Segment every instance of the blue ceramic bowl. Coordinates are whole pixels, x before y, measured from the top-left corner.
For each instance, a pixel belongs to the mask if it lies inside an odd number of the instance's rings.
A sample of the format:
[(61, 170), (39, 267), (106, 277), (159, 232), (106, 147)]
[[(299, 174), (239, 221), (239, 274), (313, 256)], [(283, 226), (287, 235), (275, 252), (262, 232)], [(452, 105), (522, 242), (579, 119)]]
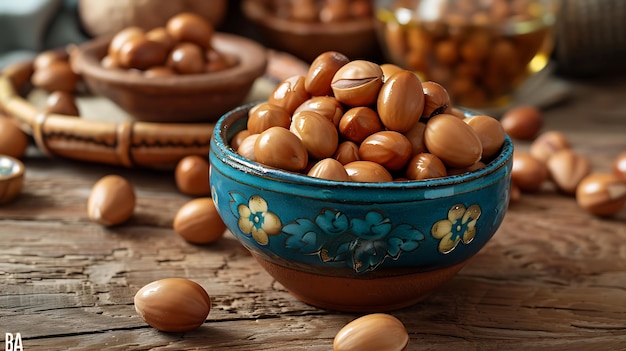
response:
[(320, 179), (267, 167), (240, 156), (229, 146), (229, 142), (236, 133), (246, 128), (249, 104), (227, 113), (217, 122), (210, 146), (210, 180), (213, 198), (220, 214), (230, 231), (254, 256), (263, 267), (294, 296), (312, 305), (334, 310), (371, 312), (396, 309), (416, 303), (456, 274), (492, 237), (502, 221), (508, 207), (513, 146), (508, 136), (499, 155), (485, 167), (473, 172), (431, 180), (376, 183), (341, 182)]

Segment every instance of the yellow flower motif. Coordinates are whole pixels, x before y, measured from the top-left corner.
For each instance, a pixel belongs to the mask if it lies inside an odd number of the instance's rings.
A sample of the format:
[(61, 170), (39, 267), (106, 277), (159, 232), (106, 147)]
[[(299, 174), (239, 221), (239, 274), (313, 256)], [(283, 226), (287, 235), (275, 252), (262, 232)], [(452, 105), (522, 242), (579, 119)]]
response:
[(463, 204), (458, 204), (451, 207), (448, 213), (448, 218), (439, 221), (434, 224), (431, 229), (432, 236), (440, 240), (438, 248), (441, 253), (447, 254), (454, 250), (460, 241), (462, 240), (464, 244), (468, 244), (474, 239), (476, 232), (475, 224), (481, 214), (481, 210), (479, 206), (475, 204), (467, 208)]
[(240, 204), (237, 209), (239, 214), (238, 225), (242, 232), (247, 235), (251, 235), (260, 245), (268, 245), (270, 235), (276, 235), (280, 233), (282, 225), (280, 219), (273, 213), (268, 211), (268, 205), (264, 199), (257, 195), (254, 195), (249, 198), (248, 207), (244, 204)]

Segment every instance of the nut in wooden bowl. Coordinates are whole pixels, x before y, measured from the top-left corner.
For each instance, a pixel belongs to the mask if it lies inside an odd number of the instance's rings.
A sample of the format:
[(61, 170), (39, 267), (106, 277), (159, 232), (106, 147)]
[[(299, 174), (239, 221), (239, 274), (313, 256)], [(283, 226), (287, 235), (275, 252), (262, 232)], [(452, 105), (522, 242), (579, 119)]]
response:
[(109, 98), (137, 120), (157, 123), (178, 122), (214, 122), (224, 113), (241, 104), (250, 91), (255, 80), (264, 73), (267, 65), (267, 51), (259, 44), (246, 38), (226, 33), (213, 33), (211, 45), (217, 51), (233, 59), (235, 64), (231, 67), (216, 72), (149, 77), (137, 70), (129, 69), (107, 68), (101, 62), (107, 53), (111, 37), (100, 37), (80, 45), (71, 51), (71, 61), (74, 71), (81, 75), (92, 93)]
[[(255, 24), (270, 47), (293, 54), (310, 63), (314, 59), (320, 54), (327, 51), (339, 51), (352, 59), (369, 55), (378, 48), (378, 44), (374, 26), (375, 24), (369, 1), (336, 1), (334, 6), (328, 3), (325, 8), (308, 7), (299, 2), (284, 2), (272, 0), (244, 0), (242, 4), (242, 10), (246, 18)], [(289, 7), (286, 11), (280, 6)]]
[(0, 206), (11, 201), (17, 197), (22, 190), (24, 177), (24, 166), (21, 161), (12, 157), (4, 155), (0, 155)]

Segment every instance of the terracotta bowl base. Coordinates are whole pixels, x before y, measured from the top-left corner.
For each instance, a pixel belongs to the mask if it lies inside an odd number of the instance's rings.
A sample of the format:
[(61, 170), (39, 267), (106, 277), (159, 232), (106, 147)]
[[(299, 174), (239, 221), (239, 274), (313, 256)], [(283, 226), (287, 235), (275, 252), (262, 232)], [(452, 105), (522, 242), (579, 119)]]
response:
[(448, 267), (432, 271), (380, 277), (369, 279), (361, 279), (313, 274), (296, 270), (272, 263), (253, 253), (253, 255), (263, 268), (289, 291), (293, 296), (306, 303), (320, 308), (345, 312), (357, 312), (368, 313), (395, 310), (413, 305), (429, 296), (432, 291), (455, 276), (464, 266), (467, 261)]

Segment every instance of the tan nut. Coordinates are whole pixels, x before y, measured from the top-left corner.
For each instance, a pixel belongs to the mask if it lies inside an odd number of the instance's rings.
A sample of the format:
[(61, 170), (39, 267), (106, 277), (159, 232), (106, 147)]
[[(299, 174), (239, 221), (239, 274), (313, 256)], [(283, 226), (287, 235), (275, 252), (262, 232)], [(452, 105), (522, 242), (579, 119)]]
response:
[(614, 215), (622, 209), (626, 203), (626, 183), (620, 180), (616, 175), (607, 173), (592, 173), (584, 178), (577, 187), (576, 194), (576, 199), (579, 206), (590, 213), (599, 216), (610, 216)]
[(188, 242), (195, 244), (208, 244), (219, 240), (224, 234), (226, 227), (217, 210), (213, 201), (210, 197), (204, 197), (191, 200), (183, 205), (177, 212), (174, 218), (173, 224), (173, 228), (175, 232)]
[(341, 181), (349, 181), (350, 178), (347, 172), (342, 163), (332, 158), (327, 158), (317, 162), (309, 171), (307, 175), (310, 176), (323, 179)]
[(479, 137), (471, 127), (455, 116), (447, 114), (440, 114), (428, 120), (425, 131), (424, 136), (425, 145), (429, 151), (437, 156), (449, 167), (460, 168), (472, 166), (481, 159), (482, 151), (482, 145)]
[(379, 65), (369, 61), (361, 60), (354, 60), (341, 67), (335, 74), (331, 82), (331, 86), (335, 97), (341, 102), (349, 106), (367, 106), (376, 102), (382, 84), (383, 72)]
[(204, 288), (194, 281), (182, 278), (166, 278), (149, 283), (142, 288), (134, 295), (134, 304), (136, 310), (148, 324), (158, 330), (166, 332), (183, 332), (195, 329), (203, 324), (211, 309), (211, 300)]
[(402, 70), (395, 73), (385, 81), (380, 90), (377, 100), (377, 109), (380, 119), (385, 127), (389, 130), (395, 131), (403, 133), (409, 130), (418, 122), (422, 115), (424, 108), (425, 97), (422, 91), (422, 85), (420, 80), (414, 72), (406, 70)]
[(95, 183), (88, 198), (87, 211), (89, 219), (105, 226), (112, 226), (120, 224), (128, 220), (133, 214), (136, 201), (136, 197), (133, 187), (129, 181), (121, 176), (113, 174), (103, 177)]
[(333, 342), (333, 351), (399, 351), (403, 350), (407, 347), (409, 340), (408, 334), (402, 322), (392, 315), (381, 313), (374, 313), (357, 318), (344, 326), (336, 335)]
[(570, 144), (566, 136), (562, 132), (556, 131), (550, 131), (542, 134), (536, 139), (533, 142), (530, 146), (529, 152), (534, 157), (544, 163), (556, 152), (561, 150), (570, 148)]
[(512, 182), (516, 184), (522, 192), (534, 192), (539, 190), (548, 177), (548, 171), (545, 164), (538, 160), (528, 153), (524, 152), (514, 152), (511, 176)]
[(567, 194), (573, 195), (576, 191), (577, 186), (584, 177), (591, 173), (591, 165), (588, 159), (582, 155), (576, 153), (568, 148), (554, 153), (548, 160), (546, 164), (550, 177), (557, 187), (558, 189)]

